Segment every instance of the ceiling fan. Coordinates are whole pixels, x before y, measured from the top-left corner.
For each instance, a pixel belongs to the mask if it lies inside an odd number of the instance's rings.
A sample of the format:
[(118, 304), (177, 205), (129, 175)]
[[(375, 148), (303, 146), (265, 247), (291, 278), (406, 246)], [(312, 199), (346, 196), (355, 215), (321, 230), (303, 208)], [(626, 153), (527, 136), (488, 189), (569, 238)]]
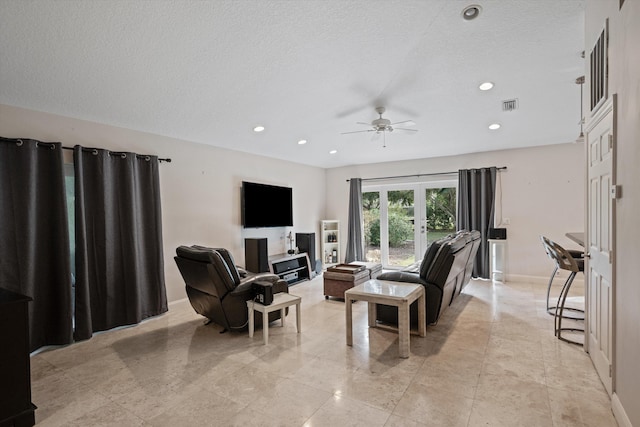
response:
[(385, 107), (377, 107), (375, 111), (379, 114), (379, 118), (372, 121), (371, 123), (357, 122), (357, 124), (365, 125), (371, 127), (370, 129), (356, 131), (344, 132), (341, 134), (347, 134), (365, 132), (375, 132), (374, 138), (382, 133), (383, 139), (383, 147), (386, 147), (386, 133), (396, 130), (411, 132), (417, 132), (417, 129), (413, 129), (394, 127), (394, 126), (402, 124), (406, 126), (411, 126), (416, 124), (411, 120), (407, 120), (393, 123), (389, 120), (381, 116), (385, 111)]

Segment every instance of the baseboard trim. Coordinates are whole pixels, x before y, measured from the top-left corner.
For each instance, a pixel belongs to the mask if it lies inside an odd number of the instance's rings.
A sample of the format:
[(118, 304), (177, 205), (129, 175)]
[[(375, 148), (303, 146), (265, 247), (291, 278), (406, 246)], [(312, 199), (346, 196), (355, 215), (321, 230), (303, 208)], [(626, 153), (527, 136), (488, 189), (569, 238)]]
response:
[(617, 422), (620, 427), (633, 427), (630, 420), (627, 415), (621, 402), (616, 393), (614, 392), (611, 399), (612, 411)]
[(169, 307), (174, 305), (177, 304), (182, 303), (188, 300), (186, 297), (181, 299), (169, 302), (168, 301), (168, 305)]
[(507, 274), (507, 282), (524, 283), (543, 284), (547, 284), (549, 280), (549, 277), (544, 277), (527, 275), (513, 274)]
[[(527, 283), (539, 285), (548, 285), (549, 280), (549, 276), (545, 277), (528, 275), (510, 274), (507, 277), (507, 282), (522, 283)], [(566, 279), (567, 275), (558, 274), (554, 280), (554, 285), (563, 283)], [(582, 275), (576, 275), (574, 282), (574, 286), (577, 284), (584, 285), (584, 280)]]

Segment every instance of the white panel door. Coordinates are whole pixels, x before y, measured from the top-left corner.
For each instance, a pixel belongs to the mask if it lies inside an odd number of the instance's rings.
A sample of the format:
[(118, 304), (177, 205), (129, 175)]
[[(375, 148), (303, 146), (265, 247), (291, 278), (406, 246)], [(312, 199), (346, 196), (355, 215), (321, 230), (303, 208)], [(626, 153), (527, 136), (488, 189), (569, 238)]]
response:
[(613, 313), (615, 290), (615, 235), (614, 231), (615, 217), (615, 171), (614, 98), (603, 105), (587, 130), (586, 140), (588, 169), (587, 211), (587, 238), (589, 258), (585, 267), (585, 278), (587, 282), (588, 299), (587, 348), (596, 369), (609, 394), (612, 393), (613, 331)]

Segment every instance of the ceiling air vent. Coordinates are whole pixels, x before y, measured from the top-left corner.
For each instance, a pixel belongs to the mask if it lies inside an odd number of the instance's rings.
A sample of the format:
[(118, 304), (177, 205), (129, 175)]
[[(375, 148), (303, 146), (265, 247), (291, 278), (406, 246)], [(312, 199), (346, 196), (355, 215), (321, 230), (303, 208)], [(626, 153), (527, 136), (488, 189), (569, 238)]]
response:
[(505, 111), (513, 111), (517, 109), (518, 104), (518, 100), (516, 99), (509, 99), (511, 100), (506, 100), (502, 101), (502, 110)]

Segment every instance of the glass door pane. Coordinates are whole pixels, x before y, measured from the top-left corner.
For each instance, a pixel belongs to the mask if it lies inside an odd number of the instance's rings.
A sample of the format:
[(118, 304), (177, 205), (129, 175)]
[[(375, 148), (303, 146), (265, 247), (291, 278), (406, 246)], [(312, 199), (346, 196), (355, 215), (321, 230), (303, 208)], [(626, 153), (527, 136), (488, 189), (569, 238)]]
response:
[(365, 250), (365, 258), (367, 262), (372, 262), (381, 263), (380, 230), (380, 193), (376, 191), (371, 192), (363, 192), (363, 214), (364, 228)]
[(455, 233), (456, 229), (456, 187), (449, 187), (447, 188), (429, 188), (425, 189), (425, 199), (427, 222), (427, 245), (451, 233)]
[(415, 221), (414, 190), (394, 190), (388, 192), (388, 242), (389, 254), (388, 267), (405, 267), (415, 262), (416, 257), (415, 252), (416, 248), (415, 235)]
[(441, 181), (436, 183), (409, 184), (372, 186), (363, 191), (363, 205), (365, 249), (365, 259), (369, 262), (380, 262), (384, 268), (401, 269), (421, 259), (430, 243), (456, 231), (456, 181)]

